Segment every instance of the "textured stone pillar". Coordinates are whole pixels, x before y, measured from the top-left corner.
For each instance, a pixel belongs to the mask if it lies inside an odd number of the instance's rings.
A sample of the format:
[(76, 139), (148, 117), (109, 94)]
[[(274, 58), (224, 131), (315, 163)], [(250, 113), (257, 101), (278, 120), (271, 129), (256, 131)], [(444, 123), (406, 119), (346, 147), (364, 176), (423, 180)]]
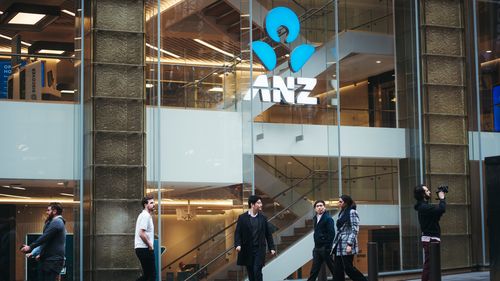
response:
[(433, 197), (439, 184), (449, 184), (450, 192), (447, 197), (448, 206), (447, 211), (441, 220), (441, 224), (443, 236), (441, 250), (443, 268), (471, 266), (470, 231), (470, 190), (468, 178), (469, 174), (466, 93), (466, 74), (463, 0), (426, 0), (420, 2), (421, 11), (420, 19), (422, 82), (422, 93), (423, 133), (426, 181), (432, 187)]
[(85, 111), (86, 120), (85, 137), (85, 191), (84, 206), (85, 210), (84, 243), (84, 280), (135, 280), (139, 273), (139, 264), (134, 251), (134, 242), (135, 220), (141, 209), (140, 205), (145, 183), (145, 145), (144, 118), (145, 114), (144, 83), (144, 5), (142, 0), (91, 0), (89, 15), (90, 19), (85, 38), (88, 43), (86, 66)]

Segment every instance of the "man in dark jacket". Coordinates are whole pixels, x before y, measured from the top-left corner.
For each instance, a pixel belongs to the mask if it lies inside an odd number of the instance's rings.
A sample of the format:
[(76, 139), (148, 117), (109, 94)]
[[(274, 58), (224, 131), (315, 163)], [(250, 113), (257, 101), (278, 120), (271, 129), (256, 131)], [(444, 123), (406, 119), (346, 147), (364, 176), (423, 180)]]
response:
[(313, 263), (308, 281), (314, 281), (318, 277), (322, 264), (326, 263), (330, 271), (334, 274), (334, 268), (332, 256), (330, 254), (335, 235), (334, 222), (331, 216), (326, 212), (325, 202), (322, 200), (318, 200), (313, 204), (316, 214), (313, 218), (314, 230), (314, 241), (315, 245), (313, 251)]
[(61, 203), (50, 203), (46, 210), (47, 218), (44, 227), (42, 236), (29, 245), (22, 245), (21, 252), (28, 253), (38, 246), (43, 246), (40, 255), (42, 281), (55, 281), (59, 275), (64, 266), (65, 256), (65, 248), (66, 236), (65, 221), (62, 216), (63, 209)]
[(264, 265), (266, 252), (266, 245), (272, 255), (275, 255), (275, 248), (271, 232), (269, 228), (268, 221), (266, 217), (260, 213), (262, 209), (262, 201), (261, 197), (255, 195), (251, 195), (248, 200), (248, 204), (249, 210), (239, 216), (235, 232), (235, 248), (238, 253), (237, 264), (246, 266), (248, 275), (249, 281), (263, 281), (262, 270)]
[(422, 235), (421, 240), (423, 244), (424, 252), (424, 263), (422, 275), (422, 281), (429, 281), (429, 275), (430, 271), (429, 264), (429, 251), (431, 242), (435, 242), (440, 243), (440, 239), (441, 231), (439, 223), (440, 218), (445, 212), (446, 207), (445, 194), (443, 191), (438, 192), (439, 204), (437, 205), (430, 204), (428, 201), (431, 196), (431, 190), (425, 185), (420, 185), (414, 188), (414, 196), (417, 201), (414, 208), (418, 213), (418, 217)]

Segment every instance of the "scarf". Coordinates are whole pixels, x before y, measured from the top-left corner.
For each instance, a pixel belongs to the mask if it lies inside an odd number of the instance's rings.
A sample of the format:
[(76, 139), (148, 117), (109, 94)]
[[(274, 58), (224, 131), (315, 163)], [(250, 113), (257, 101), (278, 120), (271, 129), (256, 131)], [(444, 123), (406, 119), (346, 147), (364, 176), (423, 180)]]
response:
[(350, 218), (350, 212), (352, 208), (351, 209), (350, 207), (345, 209), (340, 212), (336, 223), (337, 231), (340, 231), (341, 227), (345, 224), (349, 224), (351, 223)]

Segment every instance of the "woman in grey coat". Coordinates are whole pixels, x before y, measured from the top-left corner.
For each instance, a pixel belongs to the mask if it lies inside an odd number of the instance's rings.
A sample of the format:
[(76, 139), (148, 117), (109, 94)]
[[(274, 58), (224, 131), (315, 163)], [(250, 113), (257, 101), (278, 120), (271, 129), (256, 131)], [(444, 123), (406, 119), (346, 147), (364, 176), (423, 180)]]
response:
[(336, 224), (337, 230), (337, 234), (334, 239), (332, 253), (335, 255), (334, 260), (334, 268), (335, 272), (333, 278), (336, 281), (345, 281), (344, 271), (353, 281), (367, 281), (366, 277), (353, 265), (353, 256), (359, 252), (357, 238), (359, 230), (359, 216), (356, 210), (356, 204), (350, 196), (346, 195), (342, 195), (339, 199), (339, 204), (340, 210)]

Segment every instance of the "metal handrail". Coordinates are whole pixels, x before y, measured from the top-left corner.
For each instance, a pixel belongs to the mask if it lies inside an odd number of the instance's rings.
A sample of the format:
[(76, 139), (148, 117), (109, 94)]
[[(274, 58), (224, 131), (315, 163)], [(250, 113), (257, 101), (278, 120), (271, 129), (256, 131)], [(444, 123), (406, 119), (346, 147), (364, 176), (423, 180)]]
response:
[(392, 16), (392, 13), (390, 13), (383, 16), (376, 18), (364, 23), (358, 25), (350, 28), (346, 26), (345, 29), (346, 30), (355, 30), (359, 28), (364, 26), (369, 25), (376, 22), (386, 18)]
[(310, 168), (301, 161), (294, 156), (290, 156), (291, 158), (307, 169), (307, 170), (312, 171), (312, 169)]
[(278, 173), (284, 177), (288, 179), (289, 177), (272, 165), (265, 160), (261, 157), (257, 155), (255, 155), (255, 159), (256, 158), (258, 159), (271, 168), (276, 172)]
[[(287, 211), (293, 206), (304, 199), (307, 195), (315, 190), (319, 186), (313, 186), (311, 189), (302, 195), (297, 199), (285, 208), (274, 215), (270, 218), (269, 217), (268, 222), (272, 221), (273, 220), (282, 214)], [(229, 252), (234, 249), (234, 247), (230, 247), (217, 256), (206, 264), (198, 269), (198, 270), (192, 273), (189, 277), (185, 279), (185, 281), (189, 280), (193, 278), (200, 273), (210, 265)], [(335, 173), (335, 171), (329, 171), (327, 172), (331, 172)]]
[[(190, 253), (196, 250), (204, 244), (214, 239), (215, 237), (224, 232), (228, 229), (235, 225), (237, 221), (236, 220), (221, 230), (217, 232), (185, 253), (177, 258), (173, 261), (165, 266), (166, 267), (162, 267), (162, 270), (168, 268), (174, 264), (178, 261), (186, 256)], [(308, 179), (317, 173), (325, 172), (325, 170), (316, 170), (318, 171), (313, 171), (296, 183), (287, 188), (271, 198), (273, 201), (277, 198), (291, 189), (297, 186), (304, 181)]]

